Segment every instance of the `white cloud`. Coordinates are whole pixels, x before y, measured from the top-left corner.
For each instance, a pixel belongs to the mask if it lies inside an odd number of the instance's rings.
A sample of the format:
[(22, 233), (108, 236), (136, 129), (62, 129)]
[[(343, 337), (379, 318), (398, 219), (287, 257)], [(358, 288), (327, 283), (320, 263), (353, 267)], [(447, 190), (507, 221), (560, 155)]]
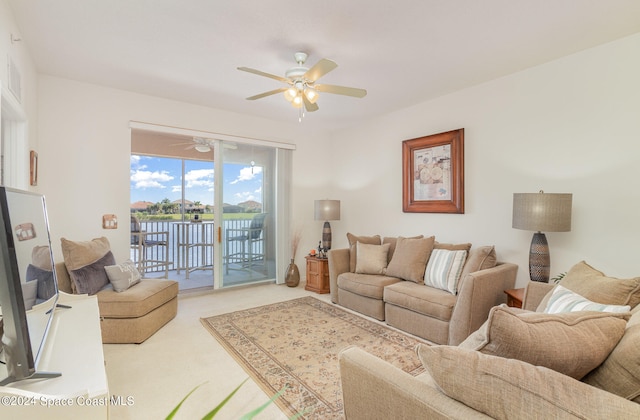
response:
[(234, 195), (238, 200), (238, 202), (242, 202), (252, 200), (256, 201), (256, 197), (250, 192), (239, 192)]
[(229, 184), (235, 184), (242, 181), (247, 181), (251, 180), (257, 176), (257, 175), (262, 173), (262, 167), (258, 166), (252, 167), (245, 167), (241, 169), (239, 174), (237, 178)]
[[(186, 173), (185, 174), (185, 189), (200, 188), (205, 188), (209, 191), (213, 191), (214, 185), (214, 169), (198, 169), (196, 170), (192, 170)], [(181, 192), (181, 185), (175, 185), (171, 188), (173, 192)]]
[(169, 174), (168, 171), (155, 171), (135, 170), (131, 172), (130, 179), (136, 189), (153, 188), (167, 188), (163, 183), (169, 182), (175, 178)]

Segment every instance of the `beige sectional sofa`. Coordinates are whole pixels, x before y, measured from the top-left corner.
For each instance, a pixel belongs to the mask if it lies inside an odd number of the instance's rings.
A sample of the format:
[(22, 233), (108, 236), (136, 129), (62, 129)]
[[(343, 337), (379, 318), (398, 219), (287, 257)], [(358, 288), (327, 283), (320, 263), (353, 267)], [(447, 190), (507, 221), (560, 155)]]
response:
[[(335, 303), (387, 323), (395, 327), (438, 344), (458, 344), (481, 326), (493, 306), (506, 302), (504, 291), (514, 287), (518, 267), (514, 264), (497, 262), (494, 246), (472, 247), (470, 243), (452, 245), (437, 243), (433, 237), (425, 238), (421, 236), (409, 238), (398, 237), (360, 236), (348, 234), (350, 248), (329, 250), (328, 256), (331, 300)], [(456, 269), (458, 277), (457, 284), (446, 283), (437, 287), (425, 284), (425, 272), (430, 269), (429, 261), (434, 262), (436, 254), (445, 261), (440, 267), (450, 264), (454, 256), (460, 256), (457, 269), (451, 267), (448, 273), (446, 266), (439, 274), (450, 279)], [(371, 249), (378, 251), (387, 259), (385, 264), (362, 264), (363, 252), (372, 253)]]
[[(346, 419), (411, 419), (418, 418), (441, 419), (549, 419), (640, 419), (640, 327), (640, 278), (624, 280), (610, 278), (583, 262), (572, 268), (560, 284), (573, 295), (593, 301), (586, 307), (574, 300), (565, 309), (588, 309), (570, 312), (546, 312), (563, 303), (561, 299), (553, 300), (562, 289), (551, 284), (530, 282), (526, 288), (523, 311), (501, 305), (492, 309), (488, 321), (459, 346), (420, 346), (417, 351), (427, 371), (414, 377), (354, 346), (343, 350), (339, 358)], [(621, 313), (598, 312), (605, 307)]]

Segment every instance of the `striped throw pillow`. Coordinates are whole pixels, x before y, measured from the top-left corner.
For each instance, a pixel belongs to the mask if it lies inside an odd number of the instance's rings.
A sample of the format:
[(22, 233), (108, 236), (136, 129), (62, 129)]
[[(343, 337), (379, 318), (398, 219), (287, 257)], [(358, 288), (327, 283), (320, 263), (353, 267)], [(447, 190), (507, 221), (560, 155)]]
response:
[(425, 285), (448, 291), (453, 294), (457, 294), (457, 287), (467, 255), (467, 251), (463, 250), (456, 251), (441, 249), (434, 249), (431, 254), (425, 271), (424, 282)]
[(594, 302), (583, 297), (558, 284), (553, 291), (544, 311), (546, 313), (558, 313), (584, 311), (594, 311), (603, 312), (622, 313), (630, 311), (630, 305), (610, 305)]

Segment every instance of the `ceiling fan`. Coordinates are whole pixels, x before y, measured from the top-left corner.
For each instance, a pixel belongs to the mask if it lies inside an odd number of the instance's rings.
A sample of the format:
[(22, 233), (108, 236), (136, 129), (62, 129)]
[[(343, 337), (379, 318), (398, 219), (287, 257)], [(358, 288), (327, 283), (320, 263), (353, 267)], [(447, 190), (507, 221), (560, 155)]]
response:
[[(194, 149), (199, 152), (204, 153), (210, 152), (214, 146), (215, 140), (201, 137), (193, 137), (190, 142), (180, 143), (175, 145), (186, 145), (185, 150)], [(223, 149), (237, 149), (237, 144), (232, 142), (225, 141), (223, 144)]]
[(291, 103), (294, 108), (300, 109), (301, 117), (303, 108), (309, 112), (313, 112), (319, 109), (316, 103), (320, 92), (343, 95), (360, 98), (366, 96), (367, 91), (363, 89), (333, 85), (316, 83), (319, 78), (335, 69), (337, 65), (334, 61), (323, 58), (310, 68), (303, 66), (308, 56), (305, 52), (298, 52), (294, 54), (294, 58), (298, 65), (287, 70), (284, 77), (279, 76), (246, 67), (238, 67), (239, 70), (274, 79), (289, 85), (276, 89), (246, 98), (248, 100), (256, 100), (282, 92), (287, 100)]

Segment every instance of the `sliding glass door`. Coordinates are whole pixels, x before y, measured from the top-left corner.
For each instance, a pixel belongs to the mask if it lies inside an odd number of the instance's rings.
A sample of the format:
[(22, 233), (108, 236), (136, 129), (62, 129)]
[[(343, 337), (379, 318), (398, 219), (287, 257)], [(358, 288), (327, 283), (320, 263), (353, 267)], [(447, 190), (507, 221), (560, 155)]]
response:
[(220, 145), (216, 176), (222, 178), (215, 180), (221, 194), (216, 194), (218, 202), (223, 204), (216, 207), (216, 219), (224, 222), (219, 226), (221, 262), (221, 275), (220, 288), (264, 281), (273, 281), (276, 277), (276, 212), (276, 190), (275, 186), (276, 172), (276, 149), (271, 147), (222, 141)]
[[(138, 220), (140, 228), (149, 232), (167, 232), (170, 269), (169, 277), (179, 281), (181, 290), (205, 287), (220, 288), (269, 281), (283, 282), (284, 272), (290, 257), (288, 253), (289, 185), (292, 146), (286, 144), (202, 133), (179, 129), (157, 132), (149, 124), (132, 124), (132, 131), (131, 154), (131, 215)], [(153, 271), (143, 273), (147, 277), (156, 277), (160, 274)], [(132, 246), (132, 259), (139, 258)], [(151, 247), (146, 258), (154, 257)]]

